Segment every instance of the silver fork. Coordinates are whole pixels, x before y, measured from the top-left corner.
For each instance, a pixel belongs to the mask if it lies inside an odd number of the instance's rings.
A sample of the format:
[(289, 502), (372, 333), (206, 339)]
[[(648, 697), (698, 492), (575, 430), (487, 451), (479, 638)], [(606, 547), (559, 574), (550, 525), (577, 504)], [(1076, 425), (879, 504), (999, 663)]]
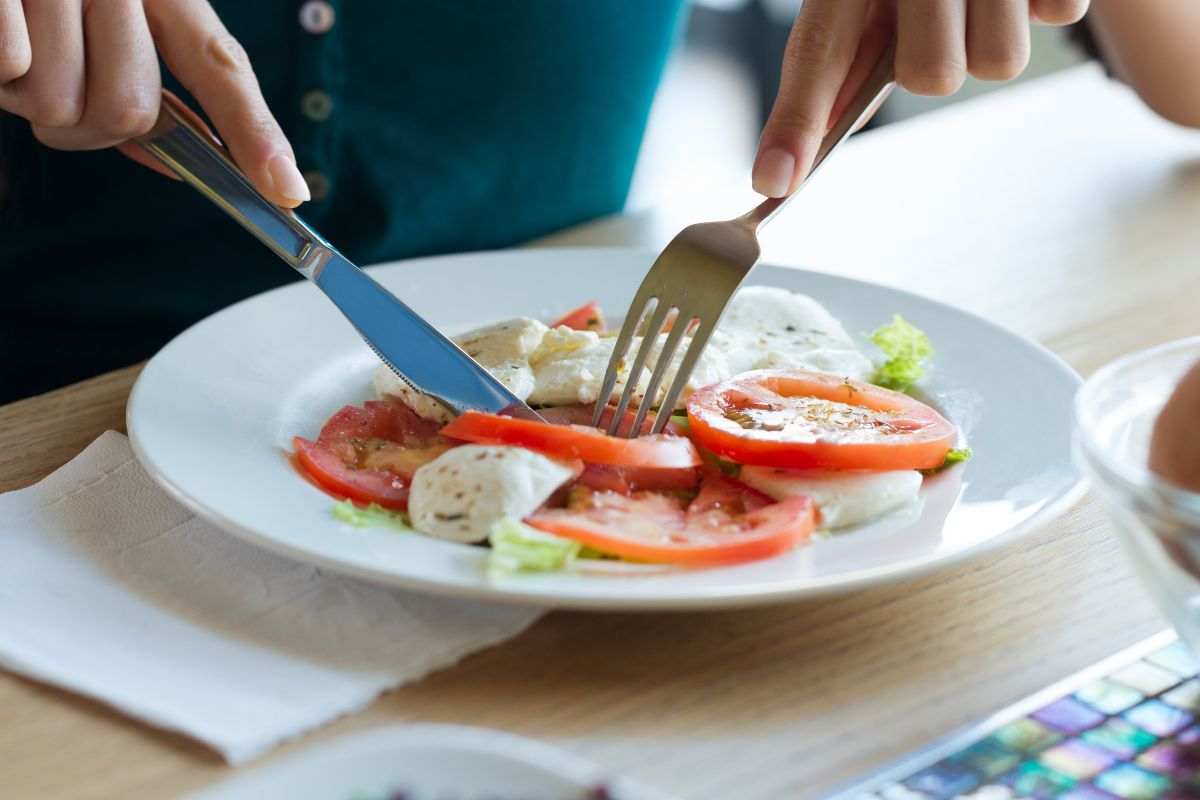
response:
[[(745, 215), (727, 221), (693, 224), (680, 231), (657, 258), (636, 293), (616, 341), (594, 410), (593, 426), (599, 426), (634, 336), (642, 329), (643, 341), (628, 371), (628, 378), (607, 431), (610, 435), (622, 435), (622, 424), (648, 359), (672, 310), (677, 315), (659, 355), (632, 424), (624, 433), (631, 437), (639, 432), (683, 336), (691, 329), (693, 338), (658, 409), (651, 431), (662, 432), (680, 395), (728, 303), (761, 255), (757, 232), (785, 206), (793, 195), (767, 199)], [(842, 141), (886, 98), (894, 84), (894, 44), (886, 48), (857, 92), (850, 99), (842, 114), (822, 140), (806, 181)]]

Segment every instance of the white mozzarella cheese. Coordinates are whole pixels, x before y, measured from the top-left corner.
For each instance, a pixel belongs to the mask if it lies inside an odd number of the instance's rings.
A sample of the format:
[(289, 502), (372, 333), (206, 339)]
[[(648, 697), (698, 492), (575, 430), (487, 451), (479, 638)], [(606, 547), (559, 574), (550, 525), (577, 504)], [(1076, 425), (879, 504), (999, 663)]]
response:
[(486, 539), (494, 523), (505, 517), (520, 519), (529, 515), (545, 502), (555, 490), (574, 476), (573, 470), (544, 456), (519, 447), (464, 445), (449, 450), (416, 471), (410, 488), (409, 513), (414, 528), (431, 536), (461, 542), (477, 542)]
[(529, 359), (534, 383), (532, 390), (526, 399), (536, 405), (566, 405), (593, 402), (598, 394), (609, 357), (613, 349), (613, 339), (601, 337), (593, 331), (576, 331), (562, 326), (548, 331), (539, 347)]
[[(455, 342), (519, 398), (526, 400), (534, 388), (535, 380), (529, 360), (542, 344), (550, 328), (537, 320), (526, 318), (517, 318), (478, 329), (454, 338)], [(381, 364), (376, 368), (373, 378), (373, 387), (378, 397), (391, 396), (397, 397), (422, 417), (446, 423), (454, 416), (445, 406), (428, 396), (411, 388), (385, 365)]]
[(490, 372), (514, 394), (524, 400), (534, 390), (534, 379), (529, 360), (541, 346), (550, 329), (539, 321), (528, 318), (518, 318), (489, 326), (455, 337), (454, 341), (470, 356)]
[(376, 394), (381, 399), (389, 396), (398, 398), (421, 417), (447, 424), (453, 417), (453, 413), (439, 402), (431, 397), (410, 387), (385, 364), (380, 364), (376, 369), (373, 376), (373, 387)]
[[(676, 406), (681, 408), (692, 391), (751, 370), (769, 368), (798, 368), (831, 373), (860, 380), (869, 379), (873, 366), (835, 318), (813, 298), (774, 287), (753, 286), (742, 289), (731, 302), (720, 325), (711, 338)], [(552, 329), (537, 320), (520, 318), (481, 328), (455, 338), (456, 342), (518, 397), (536, 405), (562, 405), (595, 403), (616, 339), (589, 331), (576, 331), (563, 327)], [(412, 390), (383, 366), (375, 374), (376, 393), (397, 395), (423, 416), (448, 421), (449, 413), (439, 404)], [(638, 375), (633, 404), (641, 404), (658, 354), (666, 340), (666, 334), (659, 336), (646, 362), (651, 366)], [(660, 402), (691, 342), (687, 336), (681, 341), (654, 403)], [(635, 338), (624, 361), (632, 364), (642, 339)], [(627, 367), (618, 377), (616, 392), (621, 392), (630, 377)]]
[(750, 286), (740, 290), (730, 303), (710, 347), (723, 350), (732, 374), (766, 368), (796, 368), (829, 373), (858, 380), (868, 380), (873, 370), (870, 360), (862, 353), (837, 319), (814, 298), (776, 287)]
[(915, 501), (922, 483), (922, 476), (918, 471), (854, 472), (787, 470), (764, 467), (744, 466), (738, 476), (744, 483), (777, 500), (798, 496), (809, 496), (819, 507), (821, 527), (830, 530), (859, 524)]
[[(592, 335), (594, 340), (576, 349), (556, 349), (541, 353), (535, 357), (533, 364), (536, 386), (528, 401), (536, 404), (559, 405), (594, 402), (598, 398), (604, 375), (615, 345), (615, 338)], [(731, 375), (722, 351), (710, 347), (701, 355), (681, 397), (679, 406), (694, 389), (723, 380)], [(666, 339), (666, 334), (658, 336), (646, 361), (649, 366), (643, 369), (638, 378), (633, 398), (634, 406), (643, 401), (653, 370)], [(677, 349), (656, 393), (656, 405), (673, 380), (690, 340), (685, 338)], [(619, 395), (630, 378), (629, 366), (635, 360), (643, 339), (635, 336), (624, 360), (626, 366), (619, 370), (614, 391)]]

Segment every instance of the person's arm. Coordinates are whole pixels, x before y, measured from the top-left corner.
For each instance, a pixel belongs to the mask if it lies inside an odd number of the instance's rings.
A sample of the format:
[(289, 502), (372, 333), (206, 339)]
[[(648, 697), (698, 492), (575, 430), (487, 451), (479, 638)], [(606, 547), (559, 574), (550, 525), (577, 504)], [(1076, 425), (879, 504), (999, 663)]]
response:
[(1150, 108), (1166, 119), (1185, 126), (1200, 127), (1200, 37), (1200, 3), (1177, 0), (1093, 0), (1087, 21), (1101, 50), (1116, 75), (1133, 88)]

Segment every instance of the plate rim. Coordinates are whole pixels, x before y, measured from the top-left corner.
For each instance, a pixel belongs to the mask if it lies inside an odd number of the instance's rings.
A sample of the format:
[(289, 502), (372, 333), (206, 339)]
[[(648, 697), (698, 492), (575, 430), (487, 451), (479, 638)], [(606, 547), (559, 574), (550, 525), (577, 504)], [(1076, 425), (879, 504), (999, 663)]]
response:
[[(967, 563), (1013, 543), (1070, 510), (1085, 496), (1088, 484), (1072, 460), (1073, 483), (1029, 515), (1000, 534), (966, 548), (946, 553), (935, 559), (908, 559), (794, 585), (774, 581), (735, 586), (705, 587), (703, 594), (647, 597), (600, 596), (588, 594), (549, 594), (519, 590), (511, 580), (500, 586), (487, 582), (463, 585), (358, 566), (296, 546), (234, 521), (173, 483), (142, 447), (137, 432), (136, 414), (151, 366), (177, 339), (186, 336), (197, 327), (247, 304), (303, 284), (293, 282), (240, 300), (188, 326), (149, 359), (130, 392), (125, 417), (127, 434), (134, 456), (152, 479), (186, 509), (223, 531), (263, 549), (288, 558), (381, 585), (428, 594), (514, 606), (602, 612), (698, 611), (778, 605), (818, 597), (827, 597), (921, 578), (938, 571)], [(844, 276), (837, 273), (778, 263), (759, 263), (763, 266), (796, 272), (814, 274), (865, 287), (881, 287), (924, 303), (933, 303), (989, 329), (1022, 342), (1073, 380), (1076, 393), (1083, 382), (1081, 374), (1046, 346), (970, 310), (885, 283)], [(383, 262), (365, 268), (370, 272), (396, 266), (477, 257), (512, 256), (520, 248), (452, 253)], [(528, 251), (562, 256), (583, 251), (645, 257), (649, 264), (658, 252), (645, 247), (538, 247)]]
[(468, 759), (481, 755), (497, 756), (520, 764), (522, 769), (538, 769), (585, 789), (600, 782), (618, 790), (619, 796), (639, 800), (672, 800), (672, 796), (607, 768), (601, 763), (549, 742), (500, 729), (453, 723), (415, 722), (408, 724), (385, 724), (372, 726), (311, 744), (296, 751), (221, 778), (184, 795), (184, 800), (220, 800), (230, 792), (240, 793), (258, 788), (255, 784), (280, 773), (286, 774), (315, 757), (333, 758), (358, 751), (379, 748), (401, 749), (433, 747), (456, 751)]

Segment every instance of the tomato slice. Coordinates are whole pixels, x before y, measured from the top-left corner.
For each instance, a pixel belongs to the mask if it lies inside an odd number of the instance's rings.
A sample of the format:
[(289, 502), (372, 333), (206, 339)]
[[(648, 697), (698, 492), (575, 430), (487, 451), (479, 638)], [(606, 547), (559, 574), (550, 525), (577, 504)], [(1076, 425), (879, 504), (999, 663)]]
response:
[(807, 540), (815, 525), (815, 506), (809, 498), (797, 497), (777, 503), (719, 473), (705, 474), (699, 495), (688, 505), (679, 495), (645, 492), (626, 495), (619, 493), (576, 489), (570, 508), (541, 510), (525, 520), (529, 525), (582, 543), (609, 554), (633, 560), (699, 566), (737, 563), (765, 558), (785, 552)]
[(627, 439), (609, 436), (597, 429), (581, 425), (558, 425), (467, 410), (442, 429), (442, 434), (448, 437), (476, 443), (521, 446), (559, 459), (578, 459), (590, 464), (673, 469), (693, 469), (701, 463), (698, 451), (689, 439), (664, 434)]
[[(317, 443), (333, 450), (347, 464), (359, 468), (388, 469), (408, 478), (418, 467), (445, 451), (453, 444), (439, 435), (440, 423), (423, 418), (403, 403), (395, 399), (383, 401), (367, 401), (361, 406), (347, 405), (331, 416), (320, 432)], [(412, 451), (404, 456), (401, 451)]]
[(409, 491), (409, 479), (384, 470), (354, 468), (345, 464), (335, 451), (327, 447), (300, 437), (294, 437), (293, 444), (298, 462), (306, 474), (320, 487), (340, 498), (345, 498), (364, 503), (376, 503), (386, 508), (400, 510), (406, 509)]
[(407, 503), (408, 483), (416, 469), (452, 447), (455, 443), (439, 435), (439, 423), (425, 419), (397, 400), (367, 402), (360, 406), (348, 405), (336, 412), (324, 425), (315, 442), (297, 436), (293, 441), (299, 464), (316, 483), (336, 495), (367, 503), (375, 502), (385, 507), (404, 509)]
[(577, 330), (588, 330), (603, 333), (606, 329), (604, 314), (598, 302), (591, 301), (569, 312), (553, 323), (550, 327), (564, 326)]
[[(690, 490), (696, 487), (700, 479), (700, 468), (659, 468), (588, 464), (579, 478), (579, 482), (594, 489), (620, 492), (626, 494), (640, 490)], [(593, 413), (592, 405), (575, 405), (542, 409), (539, 413), (550, 423), (563, 425), (572, 424), (590, 426)], [(664, 432), (671, 435), (682, 436), (686, 433), (682, 426), (672, 420), (665, 425)], [(605, 427), (611, 422), (615, 409), (606, 408), (601, 419), (601, 426)], [(650, 413), (641, 428), (642, 434), (648, 434), (654, 422), (654, 414)], [(627, 431), (632, 425), (634, 412), (627, 412), (622, 427)]]
[(926, 469), (940, 467), (957, 438), (956, 427), (929, 406), (905, 394), (827, 374), (793, 370), (761, 370), (699, 390), (688, 399), (690, 433), (699, 445), (722, 457), (743, 464), (790, 468), (858, 469), (865, 470)]
[(592, 489), (630, 494), (637, 491), (687, 491), (695, 489), (700, 480), (700, 468), (680, 469), (667, 469), (624, 467), (612, 465), (587, 464), (577, 482)]
[[(668, 313), (664, 320), (662, 331), (667, 332), (672, 331), (678, 319), (678, 309), (671, 309)], [(694, 318), (690, 320), (688, 328), (684, 333), (693, 333), (699, 326), (699, 319)]]
[[(578, 405), (562, 406), (539, 409), (538, 413), (548, 422), (559, 424), (591, 426), (594, 407), (588, 403)], [(668, 421), (664, 427), (664, 433), (679, 436), (687, 436), (686, 428), (673, 419)], [(642, 435), (650, 434), (657, 413), (649, 410), (640, 430)], [(601, 417), (600, 426), (605, 429), (612, 421), (615, 411), (613, 407), (605, 407)], [(621, 424), (621, 429), (627, 431), (631, 427), (636, 411), (628, 410), (625, 414)]]

